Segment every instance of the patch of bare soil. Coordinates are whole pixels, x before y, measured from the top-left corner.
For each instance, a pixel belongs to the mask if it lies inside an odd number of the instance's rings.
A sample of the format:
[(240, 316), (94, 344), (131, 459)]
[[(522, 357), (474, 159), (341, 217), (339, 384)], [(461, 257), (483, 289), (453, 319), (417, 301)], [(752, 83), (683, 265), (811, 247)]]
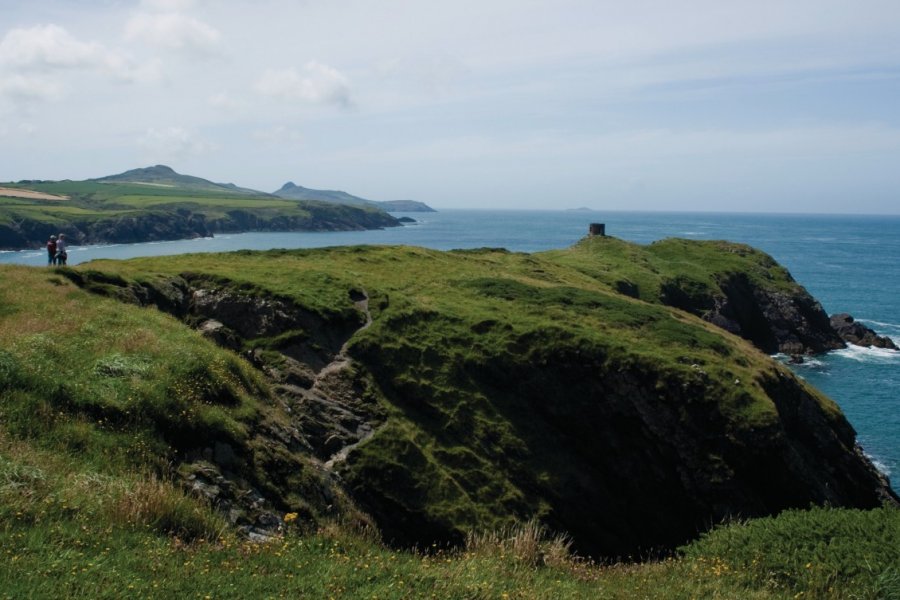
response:
[(42, 200), (49, 200), (60, 201), (69, 200), (69, 196), (63, 196), (45, 193), (32, 190), (0, 187), (0, 196)]

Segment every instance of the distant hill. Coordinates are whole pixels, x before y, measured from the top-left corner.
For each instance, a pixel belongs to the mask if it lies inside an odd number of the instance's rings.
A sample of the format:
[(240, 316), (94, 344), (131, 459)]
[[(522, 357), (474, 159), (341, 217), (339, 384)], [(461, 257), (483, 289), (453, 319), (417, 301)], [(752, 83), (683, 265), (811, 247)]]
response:
[(166, 188), (167, 187), (200, 191), (259, 196), (268, 196), (269, 194), (252, 189), (239, 187), (232, 183), (217, 183), (198, 177), (180, 174), (167, 165), (156, 165), (149, 167), (133, 169), (119, 174), (87, 180), (102, 183), (135, 183)]
[(400, 226), (400, 222), (377, 205), (341, 203), (280, 197), (230, 184), (217, 183), (198, 177), (180, 174), (167, 166), (158, 165), (131, 170), (115, 175), (82, 181), (25, 180), (0, 184), (0, 251), (40, 247), (51, 234), (65, 233), (71, 244), (130, 243), (212, 236), (219, 233), (255, 231), (338, 231), (372, 229)]
[(423, 202), (409, 200), (375, 201), (355, 196), (343, 191), (329, 190), (319, 190), (302, 187), (292, 182), (287, 182), (278, 190), (274, 192), (274, 196), (300, 200), (311, 200), (358, 206), (374, 206), (386, 211), (399, 212), (437, 212)]

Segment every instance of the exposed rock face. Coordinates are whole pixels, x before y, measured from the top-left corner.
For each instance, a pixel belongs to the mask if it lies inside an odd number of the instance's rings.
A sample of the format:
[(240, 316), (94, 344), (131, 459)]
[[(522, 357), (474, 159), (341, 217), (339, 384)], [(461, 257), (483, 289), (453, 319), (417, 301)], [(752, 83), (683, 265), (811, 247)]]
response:
[(764, 352), (771, 354), (779, 352), (794, 355), (820, 353), (845, 347), (844, 342), (832, 328), (827, 315), (820, 303), (804, 290), (791, 293), (765, 289), (755, 285), (743, 274), (737, 273), (723, 277), (719, 280), (720, 294), (693, 293), (690, 287), (677, 279), (669, 282), (662, 287), (662, 299), (664, 303), (691, 312), (728, 331), (749, 340)]
[(258, 424), (248, 445), (238, 448), (224, 442), (205, 440), (201, 446), (182, 439), (175, 444), (181, 450), (176, 471), (187, 488), (207, 499), (252, 539), (263, 540), (279, 531), (284, 512), (297, 512), (306, 521), (314, 524), (319, 517), (340, 515), (365, 521), (348, 500), (335, 471), (353, 447), (370, 437), (385, 419), (384, 410), (373, 400), (345, 352), (348, 338), (371, 323), (366, 295), (356, 290), (351, 292), (357, 311), (323, 315), (311, 312), (285, 299), (249, 292), (229, 283), (190, 275), (149, 283), (133, 283), (95, 271), (70, 271), (65, 274), (81, 287), (128, 302), (155, 307), (194, 325), (201, 334), (222, 346), (243, 354), (249, 361), (265, 373), (271, 383), (277, 410)]
[[(290, 418), (288, 428), (262, 435), (267, 443), (288, 452), (287, 456), (300, 456), (334, 484), (333, 469), (355, 445), (368, 438), (385, 418), (383, 410), (366, 395), (344, 352), (346, 342), (353, 333), (369, 325), (367, 297), (354, 291), (358, 313), (351, 315), (333, 315), (327, 318), (304, 309), (287, 300), (243, 292), (228, 285), (190, 278), (190, 305), (187, 319), (200, 323), (199, 328), (204, 334), (224, 346), (239, 349), (254, 341), (276, 338), (276, 342), (245, 353), (248, 359), (265, 373), (272, 383), (276, 398)], [(289, 487), (279, 492), (286, 494), (299, 492)]]
[(844, 313), (832, 315), (830, 319), (831, 326), (840, 337), (847, 342), (855, 345), (890, 349), (897, 350), (898, 348), (891, 339), (885, 336), (880, 336), (873, 330), (858, 322), (851, 315)]

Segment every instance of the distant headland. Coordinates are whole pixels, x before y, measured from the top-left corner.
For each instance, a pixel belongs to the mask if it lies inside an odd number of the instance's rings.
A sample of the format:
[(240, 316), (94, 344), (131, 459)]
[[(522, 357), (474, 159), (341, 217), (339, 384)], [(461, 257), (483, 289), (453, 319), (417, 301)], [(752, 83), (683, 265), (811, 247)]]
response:
[(257, 231), (329, 231), (375, 229), (398, 226), (402, 223), (388, 212), (426, 212), (434, 210), (422, 202), (409, 200), (371, 201), (342, 192), (314, 190), (288, 183), (274, 194), (179, 173), (167, 165), (155, 165), (108, 176), (81, 181), (25, 180), (0, 184), (0, 250), (15, 250), (40, 247), (51, 234), (65, 233), (71, 244), (131, 243), (208, 237), (219, 233)]

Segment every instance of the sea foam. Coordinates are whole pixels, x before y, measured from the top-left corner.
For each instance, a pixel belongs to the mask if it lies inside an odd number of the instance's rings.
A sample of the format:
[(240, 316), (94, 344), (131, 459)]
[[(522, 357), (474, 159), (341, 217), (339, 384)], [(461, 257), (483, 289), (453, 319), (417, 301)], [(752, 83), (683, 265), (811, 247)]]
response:
[(860, 362), (876, 364), (892, 364), (896, 362), (900, 362), (900, 351), (889, 349), (873, 347), (866, 347), (850, 345), (846, 348), (833, 351), (833, 355)]

